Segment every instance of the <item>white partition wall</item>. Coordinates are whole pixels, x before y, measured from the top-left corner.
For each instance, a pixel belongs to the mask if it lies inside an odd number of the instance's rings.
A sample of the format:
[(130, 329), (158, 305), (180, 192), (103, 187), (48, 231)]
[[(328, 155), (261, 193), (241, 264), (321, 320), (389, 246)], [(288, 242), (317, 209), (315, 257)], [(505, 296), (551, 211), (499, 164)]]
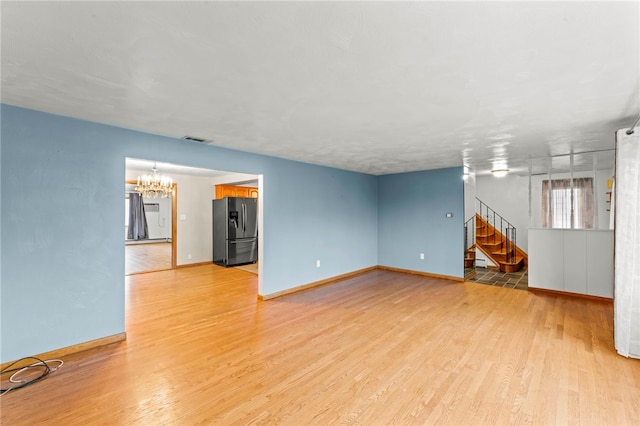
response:
[(616, 154), (615, 199), (615, 292), (614, 305), (615, 347), (620, 354), (629, 357), (640, 358), (640, 202), (640, 127), (636, 127), (632, 135), (627, 135), (625, 130), (619, 130), (616, 134), (617, 149)]
[(528, 286), (532, 288), (537, 288), (564, 291), (564, 272), (563, 245), (563, 234), (562, 230), (554, 229), (530, 229), (528, 233), (529, 253), (528, 251), (529, 261), (529, 281)]
[(608, 298), (613, 298), (613, 231), (605, 230), (555, 229), (529, 229), (529, 288), (538, 288)]

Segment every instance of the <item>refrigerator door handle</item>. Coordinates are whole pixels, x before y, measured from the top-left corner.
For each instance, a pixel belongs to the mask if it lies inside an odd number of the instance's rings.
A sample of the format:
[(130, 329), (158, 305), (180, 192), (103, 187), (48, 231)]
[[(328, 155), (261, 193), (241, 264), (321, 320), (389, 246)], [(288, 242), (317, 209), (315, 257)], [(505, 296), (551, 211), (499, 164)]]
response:
[(251, 238), (249, 239), (244, 239), (239, 241), (237, 240), (229, 240), (228, 243), (231, 244), (240, 244), (244, 243), (255, 242), (256, 239), (257, 241), (257, 238)]
[(246, 204), (244, 203), (242, 204), (243, 218), (243, 232), (246, 232), (246, 227), (247, 213)]

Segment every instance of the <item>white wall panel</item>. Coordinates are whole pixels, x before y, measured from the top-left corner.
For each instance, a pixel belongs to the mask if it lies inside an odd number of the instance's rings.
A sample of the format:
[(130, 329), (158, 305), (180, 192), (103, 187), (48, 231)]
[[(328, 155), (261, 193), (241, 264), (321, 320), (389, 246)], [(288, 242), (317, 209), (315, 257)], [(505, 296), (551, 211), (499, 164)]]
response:
[(558, 230), (551, 230), (533, 229), (529, 231), (529, 267), (529, 287), (564, 291), (564, 280), (563, 251), (556, 248), (562, 248), (563, 244), (562, 232)]
[(587, 286), (587, 294), (603, 297), (613, 298), (613, 232), (587, 232), (587, 268), (586, 272), (588, 277)]
[(529, 287), (611, 298), (613, 294), (613, 232), (609, 230), (577, 230), (555, 229), (529, 229), (529, 236), (530, 251), (529, 256)]
[[(563, 291), (583, 294), (587, 294), (587, 250), (586, 246), (587, 238), (585, 231), (569, 230), (560, 231), (563, 238), (563, 274), (564, 278), (563, 287)], [(551, 249), (550, 252), (553, 253), (555, 249)]]

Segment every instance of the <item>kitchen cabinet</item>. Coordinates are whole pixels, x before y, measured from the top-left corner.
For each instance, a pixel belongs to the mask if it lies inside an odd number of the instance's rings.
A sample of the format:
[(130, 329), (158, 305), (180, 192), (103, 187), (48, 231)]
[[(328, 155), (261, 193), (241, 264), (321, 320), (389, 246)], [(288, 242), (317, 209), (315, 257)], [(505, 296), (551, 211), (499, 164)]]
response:
[(220, 199), (226, 197), (235, 197), (254, 198), (258, 198), (258, 188), (256, 187), (241, 186), (231, 185), (215, 185), (215, 199)]
[(258, 198), (258, 188), (254, 187), (248, 187), (249, 191), (248, 192), (248, 197), (251, 198)]

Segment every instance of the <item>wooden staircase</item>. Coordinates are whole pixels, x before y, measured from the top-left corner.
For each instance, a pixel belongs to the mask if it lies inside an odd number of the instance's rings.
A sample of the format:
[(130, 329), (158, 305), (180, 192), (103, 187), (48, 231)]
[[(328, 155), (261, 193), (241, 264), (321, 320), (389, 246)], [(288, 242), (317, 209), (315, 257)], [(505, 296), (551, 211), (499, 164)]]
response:
[(469, 248), (465, 250), (464, 264), (464, 268), (472, 268), (475, 266), (476, 254), (475, 244)]
[[(465, 268), (469, 262), (467, 259), (473, 257), (475, 262), (475, 250), (480, 250), (489, 259), (495, 264), (498, 265), (501, 272), (514, 272), (518, 271), (528, 264), (528, 255), (518, 247), (509, 241), (503, 234), (480, 215), (476, 213), (475, 220), (475, 227), (476, 231), (475, 238), (475, 244), (465, 252)], [(507, 252), (511, 249), (511, 253)]]

